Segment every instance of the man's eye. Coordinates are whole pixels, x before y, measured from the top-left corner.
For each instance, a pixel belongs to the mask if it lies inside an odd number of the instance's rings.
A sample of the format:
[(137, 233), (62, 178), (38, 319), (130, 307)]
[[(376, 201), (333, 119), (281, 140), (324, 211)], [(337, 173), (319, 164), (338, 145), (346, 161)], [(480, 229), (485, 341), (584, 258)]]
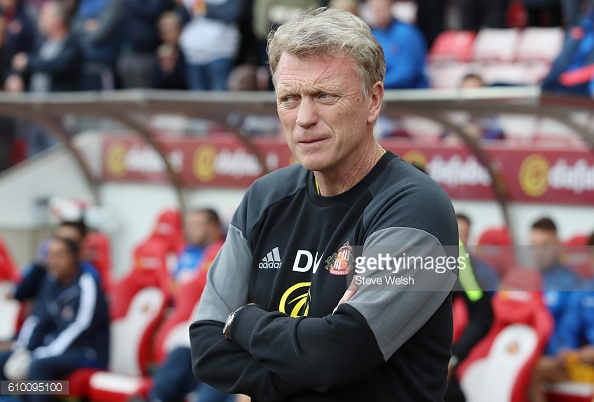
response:
[(318, 95), (318, 99), (326, 103), (333, 102), (338, 98), (334, 95), (329, 93), (321, 93)]

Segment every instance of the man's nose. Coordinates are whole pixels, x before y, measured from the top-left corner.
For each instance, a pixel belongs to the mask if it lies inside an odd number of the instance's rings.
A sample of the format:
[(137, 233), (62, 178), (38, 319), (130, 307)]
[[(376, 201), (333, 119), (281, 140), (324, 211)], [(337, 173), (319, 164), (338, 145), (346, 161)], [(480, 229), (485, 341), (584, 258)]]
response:
[(308, 97), (304, 97), (300, 102), (299, 107), (296, 123), (303, 128), (307, 128), (315, 124), (318, 120), (317, 111), (316, 105), (314, 100)]

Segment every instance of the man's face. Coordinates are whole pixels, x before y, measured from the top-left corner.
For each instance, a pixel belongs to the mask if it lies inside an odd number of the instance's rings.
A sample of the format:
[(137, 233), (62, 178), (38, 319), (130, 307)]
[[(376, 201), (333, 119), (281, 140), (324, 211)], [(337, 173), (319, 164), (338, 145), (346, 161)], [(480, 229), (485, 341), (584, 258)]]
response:
[(38, 22), (39, 31), (45, 35), (49, 34), (59, 22), (57, 8), (57, 4), (53, 1), (49, 1), (44, 3), (40, 11)]
[(542, 270), (547, 270), (555, 263), (558, 261), (560, 249), (560, 242), (555, 232), (550, 230), (532, 229), (530, 236), (530, 240), (532, 248), (532, 251), (537, 267)]
[(50, 242), (46, 259), (46, 264), (49, 272), (59, 280), (70, 276), (78, 268), (76, 259), (68, 249), (65, 243), (62, 241), (54, 239)]
[[(288, 145), (295, 157), (306, 169), (331, 174), (340, 174), (360, 160), (363, 140), (372, 136), (373, 124), (377, 118), (374, 107), (373, 96), (363, 97), (361, 78), (355, 70), (355, 62), (349, 57), (309, 57), (303, 58), (283, 53), (280, 58), (276, 72), (276, 89), (278, 114), (283, 127)], [(371, 93), (376, 93), (378, 84), (381, 91), (380, 102), (383, 95), (383, 88), (379, 82)]]
[(368, 0), (367, 3), (369, 8), (371, 12), (371, 25), (376, 28), (384, 28), (388, 26), (391, 22), (393, 18), (392, 13), (392, 7), (394, 4), (394, 0)]
[(464, 245), (468, 245), (469, 236), (470, 230), (470, 226), (468, 222), (464, 219), (457, 219), (458, 226), (459, 238), (464, 244)]
[(159, 22), (158, 29), (159, 27), (160, 36), (163, 42), (174, 45), (176, 44), (180, 34), (181, 30), (178, 23), (172, 18), (164, 18)]
[(208, 220), (208, 215), (200, 212), (196, 212), (188, 214), (186, 221), (186, 228), (185, 226), (187, 242), (192, 245), (203, 247), (209, 244), (213, 238), (213, 232), (215, 229), (216, 225)]

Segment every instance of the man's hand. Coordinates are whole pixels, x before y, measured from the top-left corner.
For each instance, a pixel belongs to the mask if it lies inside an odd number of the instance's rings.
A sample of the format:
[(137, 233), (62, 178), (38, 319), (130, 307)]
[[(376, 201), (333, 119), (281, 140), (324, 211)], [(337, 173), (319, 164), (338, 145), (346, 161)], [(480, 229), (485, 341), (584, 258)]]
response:
[(6, 80), (4, 84), (4, 89), (9, 92), (18, 93), (23, 92), (25, 88), (23, 79), (18, 75), (13, 74), (9, 76)]
[(343, 303), (349, 301), (356, 293), (358, 289), (358, 286), (356, 282), (357, 275), (355, 275), (352, 280), (351, 283), (340, 300), (338, 304), (333, 311), (333, 313), (337, 311), (338, 306)]
[(578, 358), (581, 363), (590, 364), (594, 364), (594, 346), (592, 345), (586, 345), (577, 350), (577, 354)]
[(566, 348), (561, 348), (558, 352), (556, 357), (557, 362), (562, 366), (566, 366), (574, 357), (576, 355), (576, 351)]
[(19, 72), (23, 71), (26, 67), (28, 63), (28, 55), (24, 52), (20, 52), (15, 55), (12, 60), (12, 68), (17, 71)]

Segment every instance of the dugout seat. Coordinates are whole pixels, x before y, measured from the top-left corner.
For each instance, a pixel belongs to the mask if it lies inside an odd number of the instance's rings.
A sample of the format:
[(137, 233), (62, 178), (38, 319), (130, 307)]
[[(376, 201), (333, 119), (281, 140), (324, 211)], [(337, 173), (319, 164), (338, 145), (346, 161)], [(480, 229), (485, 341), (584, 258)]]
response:
[(562, 256), (561, 256), (563, 263), (570, 267), (581, 276), (588, 279), (594, 275), (594, 267), (592, 259), (592, 250), (587, 245), (588, 239), (588, 235), (575, 235), (563, 243)]
[(469, 322), (468, 311), (465, 304), (464, 300), (460, 297), (455, 297), (452, 308), (453, 316), (453, 327), (454, 331), (453, 334), (453, 339), (452, 343), (455, 344), (460, 338)]
[(2, 325), (0, 325), (0, 341), (11, 341), (18, 331), (19, 319), (21, 312), (21, 303), (11, 297), (14, 292), (15, 286), (13, 282), (4, 280), (0, 280), (0, 317), (2, 317)]
[(110, 241), (107, 235), (98, 231), (94, 231), (86, 235), (81, 248), (82, 258), (89, 261), (97, 270), (101, 279), (102, 288), (104, 292), (108, 292), (111, 281), (111, 268), (110, 245)]
[(494, 227), (486, 230), (480, 235), (475, 252), (476, 256), (485, 260), (494, 267), (499, 277), (502, 278), (506, 273), (514, 264), (514, 252), (512, 242), (507, 228), (503, 227)]
[(460, 366), (457, 373), (462, 388), (468, 402), (527, 402), (527, 393), (532, 369), (537, 359), (541, 354), (553, 329), (553, 320), (543, 300), (541, 291), (542, 277), (537, 271), (525, 269), (514, 268), (507, 273), (502, 282), (501, 288), (493, 298), (494, 321), (491, 329), (484, 339), (479, 342)]
[(14, 260), (10, 252), (8, 247), (0, 235), (0, 281), (8, 281), (16, 283), (20, 280), (21, 276), (20, 272), (17, 265)]
[(163, 362), (169, 352), (178, 347), (185, 346), (190, 347), (189, 336), (189, 326), (193, 320), (194, 314), (203, 291), (206, 284), (206, 270), (201, 270), (199, 274), (189, 281), (184, 283), (180, 286), (178, 296), (175, 301), (174, 308), (159, 328), (155, 336), (155, 346), (154, 351), (155, 361), (159, 363)]
[(160, 213), (150, 238), (154, 238), (158, 239), (167, 245), (168, 252), (176, 254), (180, 252), (185, 243), (182, 217), (180, 211), (173, 209), (166, 209)]

